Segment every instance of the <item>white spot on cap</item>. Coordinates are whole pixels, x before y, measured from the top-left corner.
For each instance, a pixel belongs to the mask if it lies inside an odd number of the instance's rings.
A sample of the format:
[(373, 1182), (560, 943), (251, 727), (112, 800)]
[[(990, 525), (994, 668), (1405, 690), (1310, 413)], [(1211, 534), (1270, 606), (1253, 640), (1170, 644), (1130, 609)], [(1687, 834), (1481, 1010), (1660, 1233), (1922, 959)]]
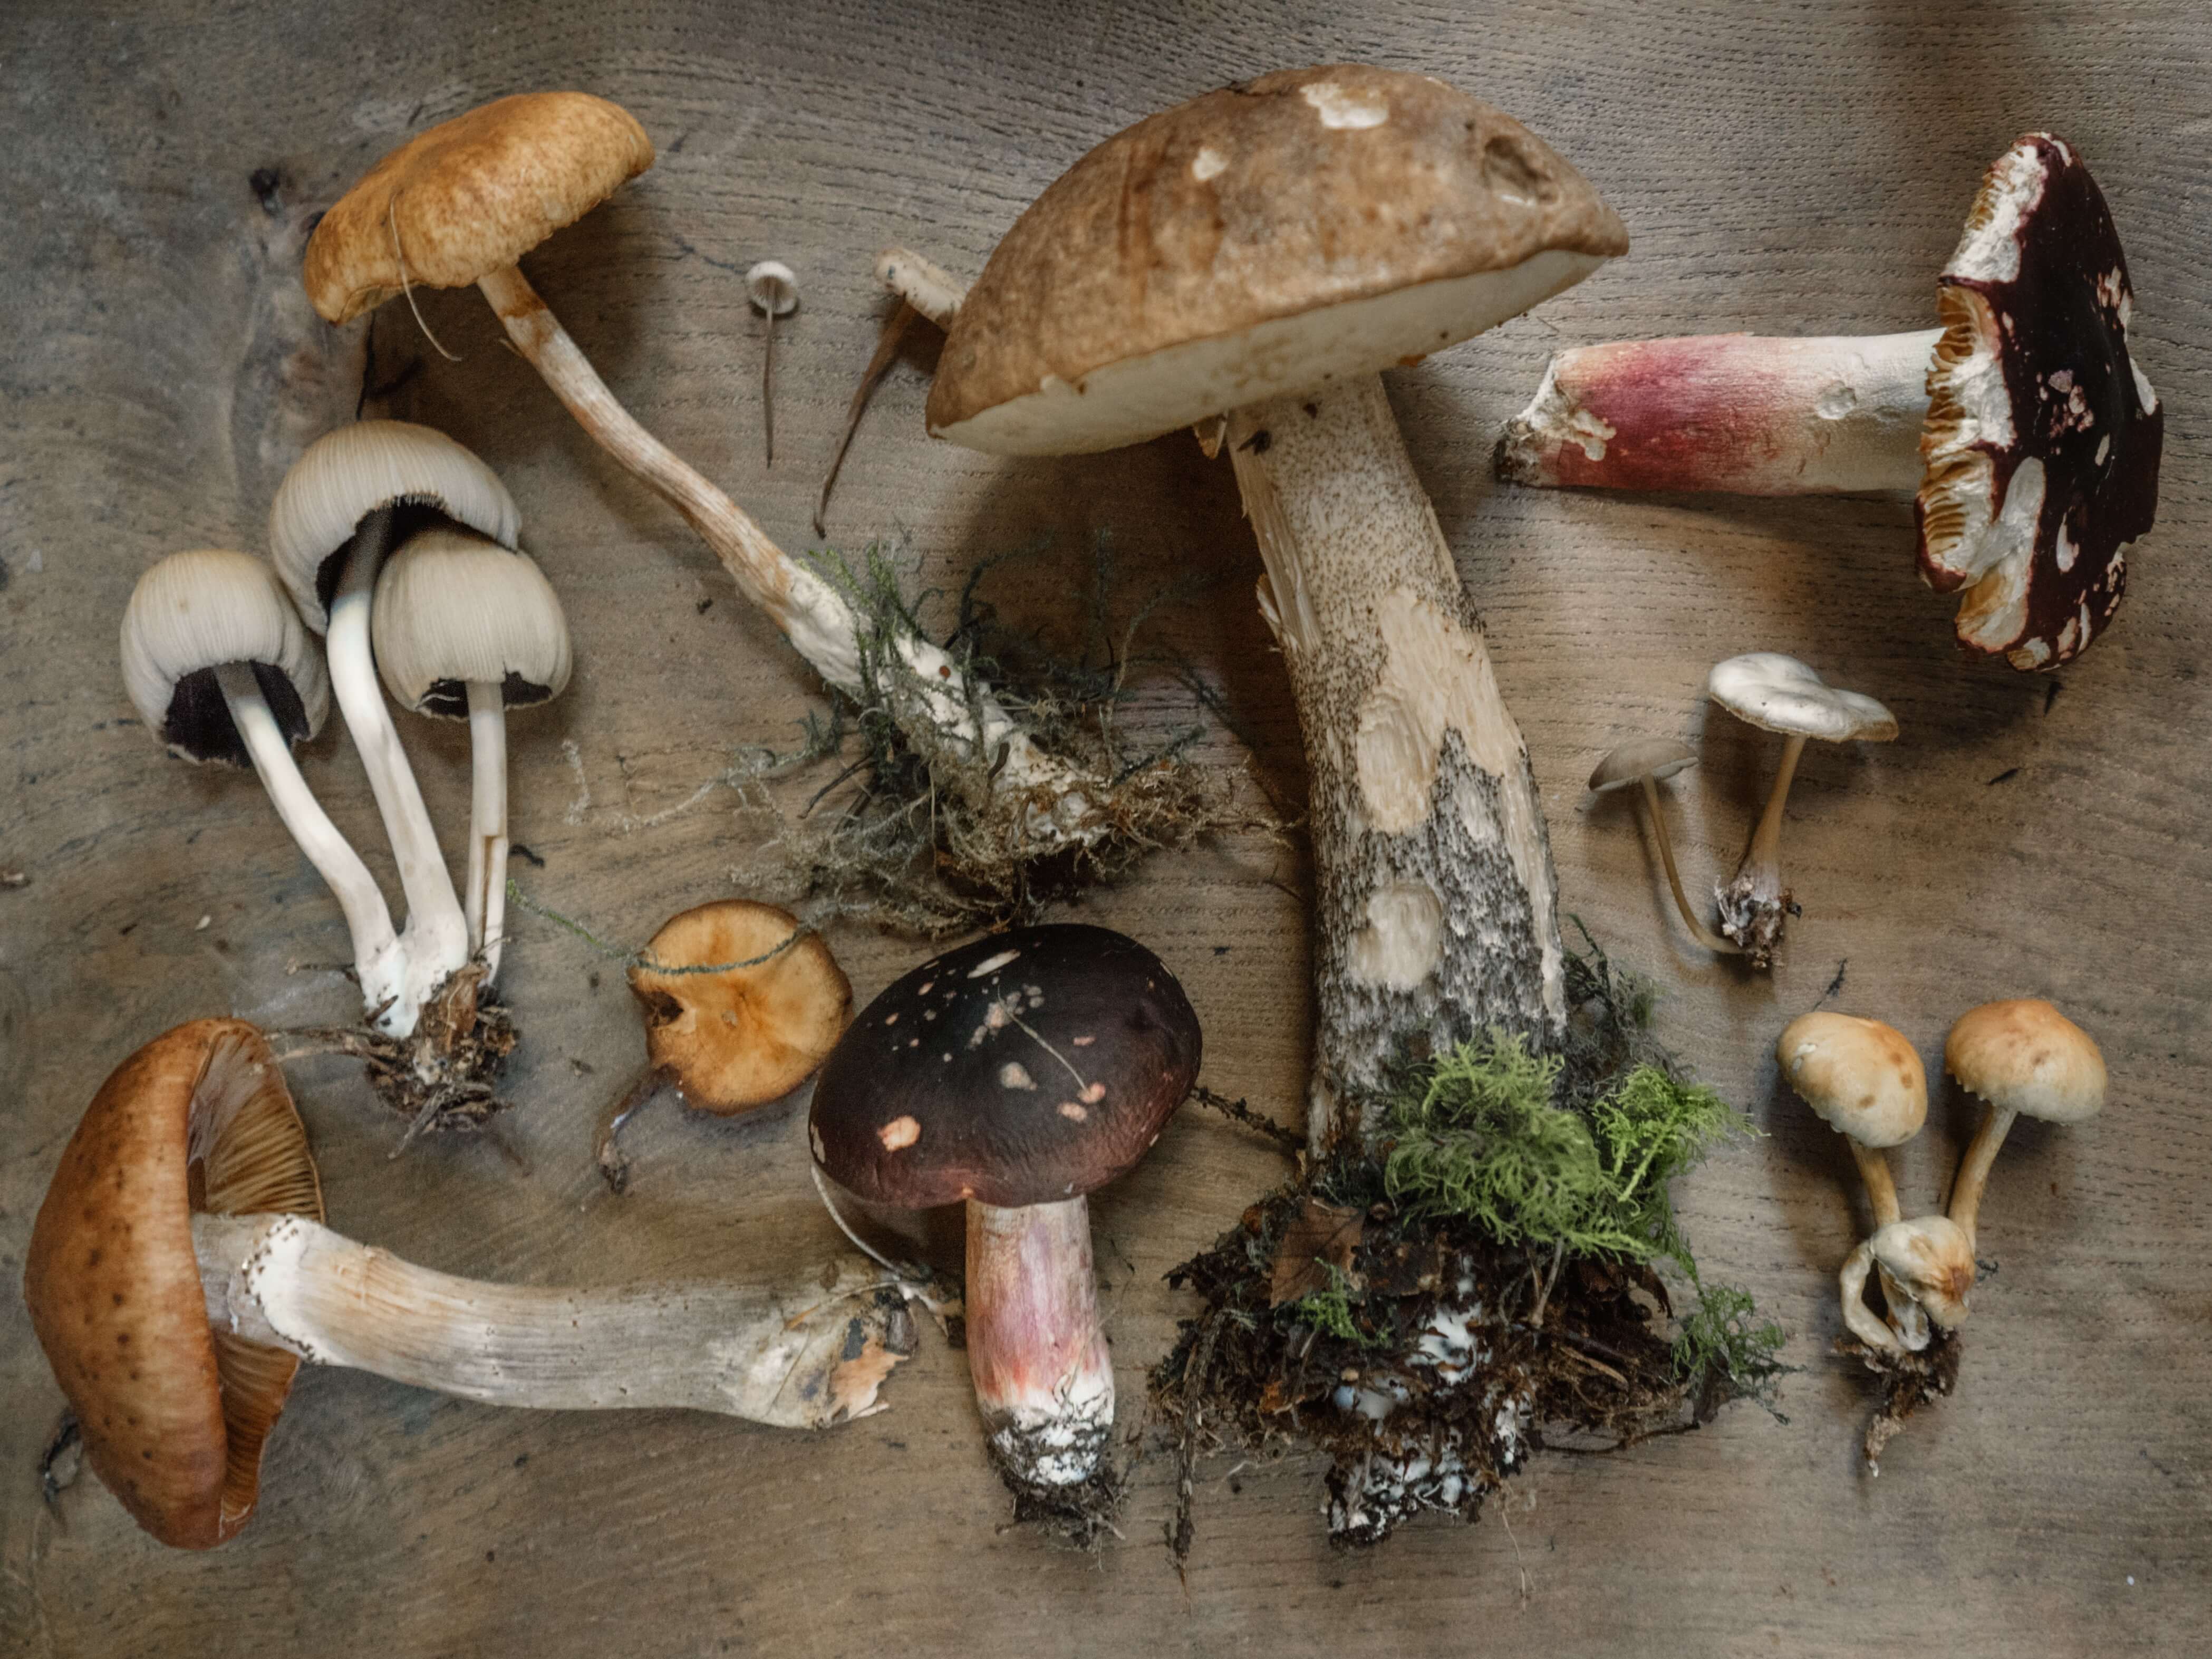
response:
[(2111, 437), (2109, 434), (2101, 435), (2094, 459), (2094, 464), (2099, 466), (2103, 466), (2109, 454), (2111, 447)]
[(1087, 1035), (1075, 1037), (1072, 1041), (1072, 1046), (1078, 1048), (1086, 1048), (1094, 1044), (1097, 1039), (1095, 1036)]
[(928, 981), (922, 983), (918, 988), (916, 994), (918, 996), (926, 995), (933, 988), (934, 981)]
[(902, 1150), (915, 1144), (920, 1137), (921, 1128), (917, 1120), (909, 1114), (890, 1121), (881, 1127), (878, 1132), (878, 1138), (886, 1151), (894, 1152)]
[(1211, 146), (1202, 146), (1194, 161), (1190, 170), (1194, 179), (1201, 183), (1209, 181), (1224, 171), (1228, 165), (1227, 158)]
[(900, 1016), (898, 1012), (894, 1012), (887, 1016), (884, 1023), (887, 1027), (896, 1024)]
[(1381, 125), (1389, 118), (1388, 104), (1373, 93), (1354, 92), (1328, 80), (1309, 84), (1302, 89), (1302, 97), (1318, 112), (1323, 126), (1334, 130), (1358, 130)]
[(1012, 1090), (1033, 1091), (1036, 1085), (1032, 1077), (1019, 1062), (1008, 1062), (1001, 1067), (998, 1075), (1000, 1084), (1002, 1088)]
[(1072, 1121), (1081, 1122), (1087, 1120), (1088, 1113), (1085, 1107), (1073, 1102), (1062, 1102), (1057, 1108), (1059, 1114)]
[(2062, 522), (2057, 532), (2055, 551), (2057, 567), (2062, 573), (2070, 571), (2078, 558), (2080, 549)]
[(1001, 969), (1017, 959), (1020, 953), (1018, 950), (1009, 950), (991, 956), (969, 971), (966, 977), (970, 980), (981, 978)]
[(1085, 1104), (1095, 1104), (1106, 1095), (1106, 1086), (1101, 1082), (1093, 1082), (1087, 1085), (1080, 1091), (1079, 1097)]
[(817, 1164), (823, 1162), (826, 1155), (824, 1145), (817, 1127), (810, 1122), (809, 1127), (810, 1143), (815, 1160)]

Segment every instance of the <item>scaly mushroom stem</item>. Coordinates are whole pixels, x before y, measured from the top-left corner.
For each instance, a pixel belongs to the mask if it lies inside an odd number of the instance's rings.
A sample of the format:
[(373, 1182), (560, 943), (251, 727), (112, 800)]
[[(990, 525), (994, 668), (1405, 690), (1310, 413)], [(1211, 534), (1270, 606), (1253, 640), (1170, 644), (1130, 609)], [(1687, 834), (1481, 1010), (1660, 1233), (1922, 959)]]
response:
[(1768, 968), (1784, 927), (1789, 896), (1781, 881), (1778, 851), (1785, 803), (1807, 738), (1794, 733), (1787, 738), (1776, 780), (1747, 850), (1731, 881), (1715, 889), (1722, 933), (1739, 944), (1754, 968)]
[[(517, 267), (509, 267), (483, 276), (478, 283), (518, 349), (597, 443), (679, 511), (708, 544), (748, 599), (768, 614), (826, 682), (850, 694), (862, 690), (861, 647), (858, 619), (833, 586), (786, 555), (734, 501), (653, 437), (623, 407)], [(895, 644), (921, 690), (915, 702), (936, 730), (990, 761), (1002, 796), (1022, 803), (1022, 830), (1048, 845), (1085, 845), (1107, 831), (1084, 776), (1042, 751), (985, 689), (971, 685), (954, 658), (920, 635), (907, 632)]]
[(392, 513), (387, 507), (364, 518), (349, 548), (340, 555), (344, 563), (329, 607), (326, 647), (332, 689), (368, 776), (393, 851), (408, 908), (402, 947), (409, 959), (405, 988), (381, 1024), (395, 1036), (410, 1034), (422, 1006), (444, 981), (469, 958), (468, 929), (426, 809), (378, 683), (371, 645), (372, 601), (377, 575), (392, 539)]
[(1942, 329), (1884, 336), (1782, 338), (1736, 334), (1601, 343), (1558, 354), (1531, 403), (1506, 428), (1496, 457), (1500, 477), (1526, 485), (1783, 495), (1850, 492), (1912, 494), (1923, 480), (1920, 435), (1929, 404), (1927, 380)]
[(504, 890), (508, 858), (505, 702), (501, 685), (471, 680), (465, 687), (471, 735), (472, 789), (471, 818), (465, 908), (471, 947), (484, 958), (486, 983), (496, 976), (503, 939)]
[(1655, 778), (1648, 773), (1641, 780), (1642, 791), (1670, 888), (1684, 922), (1698, 943), (1707, 949), (1719, 954), (1741, 955), (1743, 948), (1712, 933), (1698, 917), (1688, 901), (1671, 848), (1671, 840), (1664, 821), (1662, 801)]
[(1994, 1161), (2019, 1114), (2017, 1110), (2000, 1108), (1993, 1104), (1988, 1106), (1983, 1121), (1967, 1150), (1958, 1173), (1948, 1211), (1950, 1219), (1966, 1234), (1970, 1244), (1976, 1239), (1978, 1209)]
[(1110, 1359), (1099, 1322), (1087, 1200), (1080, 1195), (1062, 1202), (1003, 1209), (971, 1200), (967, 1206), (966, 1296), (967, 1351), (977, 1401), (996, 1460), (1024, 1486), (1051, 1488), (1078, 1485), (1094, 1473), (1112, 1426), (1115, 1391)]
[(352, 940), (356, 973), (366, 1006), (373, 1011), (400, 1000), (406, 961), (382, 895), (365, 865), (313, 797), (266, 702), (250, 665), (221, 664), (214, 672), (236, 728), (282, 821), (338, 901)]
[(1564, 963), (1548, 839), (1524, 742), (1499, 692), (1475, 613), (1402, 443), (1379, 377), (1370, 374), (1241, 409), (1230, 416), (1227, 441), (1266, 569), (1260, 598), (1291, 677), (1311, 776), (1310, 821), (1316, 875), (1315, 969), (1318, 1003), (1309, 1134), (1316, 1146), (1371, 1130), (1389, 1091), (1388, 1068), (1411, 1047), (1437, 1053), (1492, 1028), (1526, 1034), (1542, 1048), (1558, 1040), (1565, 1018)]
[(357, 1243), (302, 1216), (195, 1214), (191, 1224), (210, 1322), (216, 1329), (320, 1364), (344, 1366), (484, 1403), (540, 1409), (690, 1408), (787, 1427), (818, 1428), (874, 1413), (878, 1383), (912, 1349), (912, 1328), (900, 1302), (876, 1297), (887, 1281), (872, 1264), (851, 1257), (772, 1287), (705, 1285), (586, 1289), (506, 1285), (454, 1278)]

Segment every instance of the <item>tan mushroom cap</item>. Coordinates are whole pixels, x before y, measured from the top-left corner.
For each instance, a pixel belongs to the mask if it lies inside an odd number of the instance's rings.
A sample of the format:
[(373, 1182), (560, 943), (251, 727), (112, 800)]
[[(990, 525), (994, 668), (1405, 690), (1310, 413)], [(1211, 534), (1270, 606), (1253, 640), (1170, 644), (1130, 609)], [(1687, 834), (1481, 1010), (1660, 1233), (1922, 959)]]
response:
[(1829, 685), (1812, 666), (1783, 653), (1761, 652), (1741, 654), (1717, 664), (1708, 674), (1708, 698), (1750, 725), (1777, 732), (1829, 741), (1889, 741), (1899, 734), (1894, 714), (1873, 697)]
[(2107, 1085), (2106, 1067), (2096, 1042), (2046, 1000), (2025, 999), (1990, 1002), (1968, 1012), (1954, 1024), (1946, 1043), (1945, 1067), (1962, 1086), (1998, 1109), (2056, 1123), (2075, 1124), (2095, 1116), (2103, 1107)]
[(580, 217), (654, 162), (653, 146), (639, 123), (617, 104), (581, 92), (546, 92), (506, 97), (432, 127), (386, 156), (325, 215), (308, 243), (301, 275), (310, 301), (327, 322), (341, 324), (402, 293), (404, 283), (433, 288), (464, 287), (516, 263), (523, 254)]
[(718, 1114), (732, 1115), (781, 1099), (817, 1069), (842, 1035), (851, 1012), (851, 986), (822, 938), (781, 908), (748, 901), (727, 900), (701, 906), (672, 917), (653, 939), (646, 953), (657, 966), (694, 969), (739, 963), (720, 972), (666, 972), (642, 965), (629, 970), (629, 984), (644, 1008), (650, 1063), (672, 1078), (690, 1107)]
[(1883, 1149), (1901, 1144), (1916, 1135), (1926, 1120), (1927, 1092), (1924, 1068), (1916, 1051), (1899, 1030), (1878, 1020), (1818, 1011), (1799, 1017), (1784, 1028), (1776, 1043), (1777, 1061), (1793, 1088), (1826, 1122), (1864, 1146)]
[(1281, 72), (1208, 94), (1140, 122), (1100, 144), (1044, 191), (1007, 233), (954, 317), (927, 410), (932, 432), (990, 453), (1047, 454), (1103, 450), (1139, 441), (1228, 409), (1415, 359), (1489, 327), (1568, 286), (1628, 246), (1622, 222), (1572, 167), (1510, 116), (1431, 77), (1349, 64)]
[(136, 1520), (163, 1544), (201, 1549), (222, 1543), (242, 1528), (255, 1509), (264, 1439), (281, 1413), (299, 1362), (290, 1354), (210, 1330), (191, 1231), (192, 1213), (290, 1212), (322, 1219), (323, 1203), (303, 1127), (261, 1033), (242, 1020), (208, 1019), (174, 1028), (130, 1056), (103, 1084), (64, 1152), (33, 1226), (25, 1272), (25, 1298), (37, 1336), (79, 1420), (91, 1465)]
[(1595, 793), (1603, 793), (1638, 784), (1646, 775), (1662, 781), (1696, 763), (1696, 752), (1676, 738), (1644, 738), (1626, 741), (1604, 757), (1589, 778), (1588, 788)]

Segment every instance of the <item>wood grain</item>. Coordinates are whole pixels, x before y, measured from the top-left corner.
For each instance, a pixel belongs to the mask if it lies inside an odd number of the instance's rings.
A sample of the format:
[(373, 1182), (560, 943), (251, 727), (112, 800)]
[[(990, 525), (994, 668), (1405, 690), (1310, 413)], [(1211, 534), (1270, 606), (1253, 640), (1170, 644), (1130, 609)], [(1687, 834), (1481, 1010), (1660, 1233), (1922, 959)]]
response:
[[(969, 276), (1039, 189), (1106, 134), (1231, 78), (1335, 57), (1441, 74), (1510, 111), (1571, 159), (1624, 215), (1634, 246), (1546, 307), (1484, 338), (1387, 378), (1416, 467), (1486, 621), (1499, 681), (1528, 737), (1561, 872), (1562, 898), (1619, 958), (1658, 977), (1665, 1035), (1771, 1137), (1703, 1170), (1680, 1194), (1701, 1257), (1750, 1285), (1793, 1330), (1785, 1425), (1742, 1408), (1626, 1456), (1545, 1458), (1474, 1528), (1411, 1524), (1382, 1551), (1334, 1555), (1322, 1538), (1316, 1467), (1223, 1459), (1201, 1472), (1196, 1552), (1180, 1581), (1160, 1544), (1172, 1481), (1140, 1468), (1123, 1529), (1095, 1561), (1006, 1529), (958, 1356), (933, 1344), (892, 1382), (887, 1414), (822, 1439), (673, 1413), (497, 1413), (338, 1372), (304, 1377), (272, 1442), (263, 1511), (234, 1545), (206, 1557), (162, 1552), (83, 1480), (48, 1516), (31, 1468), (61, 1402), (13, 1290), (0, 1297), (0, 1651), (101, 1657), (234, 1651), (447, 1654), (2171, 1653), (2212, 1613), (2212, 283), (2203, 275), (2212, 17), (2189, 0), (1931, 6), (718, 3), (633, 0), (431, 8), (16, 0), (0, 18), (0, 1279), (11, 1286), (52, 1166), (100, 1079), (167, 1025), (234, 1012), (277, 1026), (344, 1018), (337, 909), (248, 781), (167, 763), (132, 720), (113, 659), (131, 585), (156, 557), (185, 546), (258, 546), (269, 493), (300, 444), (354, 410), (360, 337), (322, 332), (296, 301), (296, 251), (307, 218), (404, 134), (506, 91), (585, 86), (624, 102), (654, 135), (657, 167), (525, 263), (617, 392), (789, 547), (811, 546), (811, 499), (883, 309), (874, 250), (899, 239)], [(2094, 167), (2128, 245), (2136, 340), (2171, 414), (2160, 517), (2111, 636), (2055, 682), (1955, 655), (1945, 605), (1911, 576), (1909, 509), (1875, 500), (1740, 501), (1516, 492), (1495, 487), (1488, 448), (1558, 343), (1735, 327), (1775, 333), (1926, 326), (1934, 279), (1983, 167), (2017, 132), (2048, 126)], [(368, 346), (377, 407), (445, 427), (502, 471), (562, 593), (579, 664), (563, 701), (513, 722), (514, 873), (536, 900), (623, 941), (735, 888), (783, 898), (761, 844), (770, 822), (725, 781), (749, 748), (789, 744), (813, 689), (663, 506), (592, 450), (467, 293), (422, 296), (461, 362), (423, 347), (403, 310), (380, 313)], [(386, 1155), (396, 1131), (347, 1066), (324, 1060), (296, 1082), (332, 1218), (352, 1235), (448, 1271), (538, 1282), (764, 1273), (822, 1254), (796, 1109), (692, 1121), (665, 1107), (631, 1139), (633, 1187), (608, 1198), (590, 1166), (592, 1116), (642, 1056), (620, 973), (523, 914), (502, 972), (526, 1031), (503, 1131), (518, 1164), (483, 1142)], [(2023, 1125), (2004, 1149), (1986, 1210), (1961, 1394), (1893, 1444), (1878, 1481), (1856, 1466), (1867, 1392), (1827, 1352), (1855, 1179), (1843, 1145), (1777, 1086), (1774, 1032), (1843, 976), (1832, 1006), (1882, 1016), (1936, 1064), (1949, 1020), (1974, 1002), (2047, 994), (2102, 1042), (2115, 1080), (2106, 1115), (2079, 1131)], [(909, 547), (933, 581), (1049, 538), (1036, 560), (1007, 568), (1008, 614), (1070, 630), (1073, 572), (1106, 532), (1133, 596), (1200, 570), (1154, 641), (1200, 665), (1242, 730), (1206, 753), (1293, 802), (1304, 794), (1295, 720), (1249, 587), (1258, 573), (1226, 465), (1182, 439), (1066, 462), (1006, 463), (928, 443), (921, 431), (928, 349), (912, 348), (866, 417), (829, 520), (834, 543)], [(1705, 964), (1669, 923), (1655, 854), (1619, 803), (1585, 803), (1579, 780), (1626, 732), (1675, 732), (1704, 763), (1669, 787), (1689, 876), (1723, 873), (1761, 799), (1774, 740), (1706, 711), (1698, 690), (1722, 654), (1773, 647), (1896, 710), (1896, 744), (1808, 756), (1784, 839), (1803, 915), (1771, 982)], [(1163, 858), (1085, 910), (1146, 939), (1182, 975), (1208, 1026), (1207, 1082), (1295, 1121), (1310, 1025), (1297, 849), (1252, 836)], [(1139, 1171), (1095, 1200), (1105, 1304), (1125, 1402), (1170, 1340), (1183, 1302), (1160, 1280), (1279, 1174), (1249, 1131), (1186, 1112)], [(777, 465), (764, 471), (758, 422), (759, 325), (738, 274), (774, 256), (797, 270), (802, 305), (779, 328)], [(1934, 1204), (1971, 1132), (1969, 1103), (1947, 1092), (1895, 1163), (1908, 1208)], [(462, 734), (410, 721), (406, 737), (450, 853), (468, 799)], [(353, 756), (327, 732), (305, 762), (333, 816), (368, 845), (374, 810)], [(871, 995), (921, 948), (854, 926), (834, 935), (858, 994)], [(1148, 693), (1139, 718), (1166, 730), (1186, 716), (1173, 692)]]

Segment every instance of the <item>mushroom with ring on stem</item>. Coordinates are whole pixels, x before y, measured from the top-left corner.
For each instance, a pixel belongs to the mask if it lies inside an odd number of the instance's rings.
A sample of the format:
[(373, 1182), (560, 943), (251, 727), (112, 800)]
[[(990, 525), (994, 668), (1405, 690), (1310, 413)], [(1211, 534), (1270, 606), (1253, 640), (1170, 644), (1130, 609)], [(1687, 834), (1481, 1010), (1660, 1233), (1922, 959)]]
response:
[(292, 746), (315, 735), (328, 713), (329, 685), (324, 665), (284, 590), (267, 564), (242, 552), (202, 549), (168, 556), (147, 571), (134, 588), (121, 629), (121, 658), (126, 689), (139, 715), (172, 751), (186, 759), (252, 766), (286, 826), (337, 899), (352, 940), (356, 974), (369, 1016), (386, 1025), (402, 998), (405, 959), (383, 896), (361, 859), (314, 798), (291, 754)]
[(1787, 741), (1769, 799), (1743, 858), (1730, 882), (1715, 888), (1722, 933), (1741, 945), (1751, 967), (1768, 969), (1784, 929), (1791, 896), (1781, 880), (1778, 852), (1784, 805), (1801, 754), (1808, 738), (1831, 742), (1893, 740), (1899, 732), (1894, 716), (1875, 699), (1828, 685), (1811, 666), (1783, 653), (1765, 652), (1742, 654), (1717, 664), (1707, 678), (1709, 699), (1747, 724), (1785, 735)]
[(616, 1140), (619, 1131), (664, 1087), (674, 1086), (690, 1109), (717, 1115), (733, 1116), (783, 1098), (819, 1068), (846, 1027), (851, 1010), (851, 985), (820, 934), (781, 908), (752, 901), (727, 898), (687, 909), (665, 922), (627, 973), (645, 1022), (648, 1067), (605, 1119), (597, 1144), (596, 1162), (611, 1188), (619, 1194), (626, 1188), (629, 1165)]
[[(1879, 1020), (1816, 1011), (1799, 1017), (1784, 1028), (1775, 1044), (1776, 1059), (1790, 1085), (1824, 1121), (1847, 1139), (1868, 1193), (1875, 1231), (1900, 1221), (1903, 1214), (1884, 1151), (1917, 1136), (1926, 1119), (1926, 1074), (1917, 1053), (1899, 1031)], [(1891, 1319), (1905, 1348), (1916, 1352), (1928, 1346), (1929, 1330), (1925, 1310), (1883, 1267), (1881, 1282)], [(1853, 1307), (1846, 1303), (1844, 1316), (1857, 1329)]]
[(464, 905), (469, 948), (483, 960), (487, 981), (495, 976), (502, 947), (507, 850), (506, 710), (547, 702), (564, 690), (573, 665), (569, 635), (558, 595), (529, 555), (466, 530), (432, 524), (410, 537), (386, 562), (374, 586), (372, 636), (379, 673), (395, 702), (425, 715), (468, 720), (471, 739), (472, 799)]
[(512, 548), (519, 531), (519, 514), (506, 488), (487, 465), (456, 441), (428, 427), (393, 421), (362, 421), (331, 432), (310, 445), (282, 480), (270, 511), (272, 561), (309, 627), (325, 634), (331, 688), (368, 777), (393, 853), (409, 909), (401, 943), (406, 957), (406, 981), (387, 1020), (392, 1035), (413, 1032), (422, 1007), (471, 956), (470, 932), (422, 797), (378, 684), (372, 640), (373, 599), (384, 558), (413, 529), (441, 518)]
[[(419, 133), (383, 159), (321, 217), (307, 249), (302, 274), (309, 300), (326, 322), (339, 325), (416, 287), (479, 287), (514, 343), (595, 442), (687, 519), (738, 584), (830, 685), (851, 695), (864, 691), (860, 622), (837, 587), (781, 550), (732, 500), (652, 435), (624, 409), (518, 267), (520, 258), (653, 164), (653, 147), (640, 125), (618, 105), (576, 91), (504, 97)], [(1106, 834), (1093, 780), (1037, 747), (1028, 732), (950, 653), (909, 629), (893, 642), (921, 691), (908, 714), (980, 756), (998, 757), (996, 788), (1016, 813), (1019, 833), (1047, 850), (1090, 844)]]
[(1686, 897), (1673, 853), (1657, 784), (1696, 763), (1695, 752), (1677, 739), (1635, 738), (1609, 752), (1593, 771), (1587, 786), (1594, 794), (1601, 795), (1639, 786), (1671, 891), (1685, 924), (1701, 946), (1719, 954), (1741, 954), (1742, 947), (1712, 933), (1695, 914)]
[(1947, 1037), (1945, 1067), (1963, 1088), (1986, 1102), (1986, 1113), (1961, 1163), (1948, 1212), (1971, 1243), (1976, 1238), (1979, 1205), (1996, 1158), (2016, 1118), (2024, 1115), (2062, 1125), (2076, 1125), (2097, 1115), (2105, 1103), (2108, 1073), (2095, 1041), (2048, 1002), (2034, 998), (1984, 1004), (1960, 1018)]
[(563, 1289), (478, 1283), (422, 1268), (323, 1227), (320, 1188), (295, 1109), (262, 1033), (244, 1021), (210, 1018), (173, 1029), (129, 1057), (102, 1085), (63, 1155), (30, 1235), (23, 1291), (35, 1334), (80, 1420), (91, 1464), (143, 1528), (173, 1547), (210, 1548), (236, 1534), (254, 1511), (264, 1443), (288, 1396), (299, 1359), (351, 1367), (485, 1403), (554, 1409), (687, 1407), (787, 1427), (821, 1428), (877, 1411), (879, 1383), (913, 1349), (914, 1326), (900, 1293), (870, 1264), (852, 1256), (767, 1287), (707, 1285)]
[(1318, 1021), (1309, 1123), (1315, 1145), (1373, 1129), (1389, 1093), (1388, 1068), (1408, 1041), (1439, 1048), (1492, 1027), (1555, 1041), (1565, 1020), (1565, 969), (1548, 842), (1524, 744), (1499, 691), (1476, 615), (1401, 437), (1378, 373), (1491, 328), (1571, 285), (1627, 246), (1621, 222), (1571, 167), (1511, 117), (1429, 76), (1336, 64), (1269, 75), (1157, 113), (1096, 147), (1025, 210), (957, 306), (927, 406), (932, 433), (994, 454), (1055, 455), (1109, 450), (1228, 414), (1227, 443), (1266, 568), (1259, 599), (1289, 670), (1312, 777), (1310, 816), (1316, 868)]
[(1201, 1028), (1177, 981), (1157, 957), (1131, 939), (1096, 927), (1058, 924), (989, 935), (926, 963), (889, 987), (854, 1020), (816, 1081), (809, 1127), (814, 1159), (825, 1176), (866, 1200), (905, 1208), (967, 1205), (966, 1346), (978, 1402), (1000, 1468), (1017, 1492), (1047, 1495), (1081, 1486), (1095, 1474), (1114, 1420), (1115, 1379), (1098, 1316), (1086, 1196), (1140, 1161), (1188, 1091), (1200, 1062)]
[(1497, 451), (1500, 476), (1522, 484), (1791, 495), (1833, 491), (1916, 492), (1919, 573), (1938, 592), (1967, 589), (1954, 625), (1960, 643), (2026, 670), (2054, 667), (2081, 653), (2110, 622), (2124, 591), (2124, 545), (2149, 532), (2154, 520), (2164, 419), (2157, 396), (2130, 355), (2132, 298), (2125, 258), (2104, 198), (2073, 148), (2046, 133), (2023, 136), (1989, 170), (1936, 290), (1941, 329), (1893, 336), (1772, 338), (1736, 334), (1595, 344), (1555, 356), (1533, 401), (1507, 428)]
[(1894, 1354), (1912, 1346), (1873, 1314), (1864, 1301), (1864, 1284), (1870, 1267), (1879, 1267), (1886, 1287), (1894, 1283), (1935, 1328), (1947, 1334), (1955, 1331), (1966, 1319), (1977, 1268), (1970, 1237), (1946, 1216), (1935, 1216), (1893, 1222), (1879, 1228), (1850, 1254), (1839, 1273), (1838, 1285), (1846, 1325), (1869, 1348)]

